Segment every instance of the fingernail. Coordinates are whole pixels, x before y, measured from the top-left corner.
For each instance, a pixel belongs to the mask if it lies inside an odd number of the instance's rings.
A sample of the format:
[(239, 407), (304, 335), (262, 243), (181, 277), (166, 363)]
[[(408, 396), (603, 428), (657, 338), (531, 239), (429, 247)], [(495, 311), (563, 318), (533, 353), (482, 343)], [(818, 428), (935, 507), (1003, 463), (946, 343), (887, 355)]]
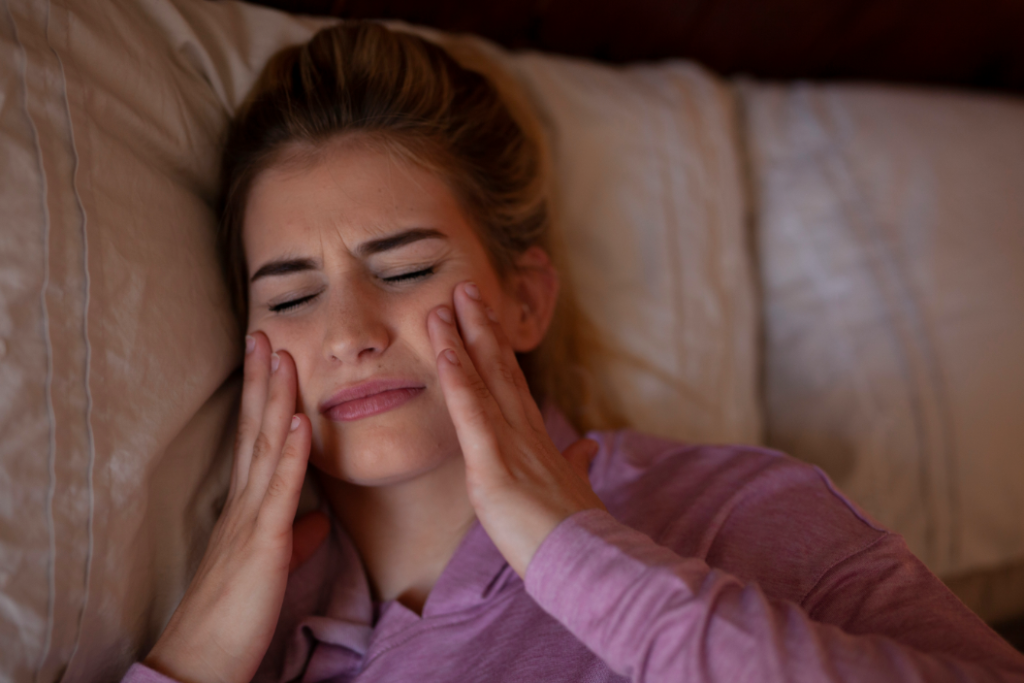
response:
[(453, 317), (451, 311), (448, 307), (443, 306), (437, 310), (437, 314), (440, 319), (446, 323), (451, 324), (453, 321)]
[(459, 365), (458, 355), (451, 349), (445, 349), (442, 353), (449, 362), (454, 365)]
[(253, 352), (255, 348), (255, 339), (250, 335), (245, 335), (246, 354), (249, 354)]
[(271, 368), (272, 372), (276, 372), (278, 370), (280, 363), (280, 357), (276, 352), (271, 354)]
[(489, 307), (486, 307), (486, 313), (487, 317), (493, 322), (498, 323), (498, 318), (495, 312)]
[(470, 282), (465, 284), (464, 289), (466, 293), (470, 298), (478, 301), (481, 300), (481, 296), (480, 292), (474, 283)]
[(298, 427), (300, 423), (300, 419), (298, 415), (293, 415), (290, 424), (289, 431), (295, 431)]

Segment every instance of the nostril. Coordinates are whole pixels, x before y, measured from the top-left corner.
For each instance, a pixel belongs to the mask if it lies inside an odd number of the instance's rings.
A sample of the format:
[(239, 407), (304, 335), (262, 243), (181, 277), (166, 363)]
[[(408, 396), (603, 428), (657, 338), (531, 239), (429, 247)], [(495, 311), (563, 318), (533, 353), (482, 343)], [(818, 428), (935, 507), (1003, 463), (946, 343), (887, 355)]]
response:
[(371, 356), (379, 354), (382, 350), (382, 349), (372, 346), (363, 349), (359, 354), (360, 357), (365, 356)]
[(350, 323), (342, 324), (327, 331), (324, 341), (324, 357), (331, 362), (353, 363), (363, 361), (381, 354), (388, 346), (390, 342), (390, 336), (383, 325), (355, 325)]

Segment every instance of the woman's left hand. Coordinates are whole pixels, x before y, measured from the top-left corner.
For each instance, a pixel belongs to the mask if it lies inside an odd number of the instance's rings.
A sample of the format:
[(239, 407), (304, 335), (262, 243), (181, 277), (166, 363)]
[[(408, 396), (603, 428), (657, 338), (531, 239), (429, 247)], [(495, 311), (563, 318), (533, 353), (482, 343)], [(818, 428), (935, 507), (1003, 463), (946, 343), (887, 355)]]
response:
[(433, 310), (428, 317), (428, 329), (436, 360), (440, 382), (465, 460), (468, 495), (480, 522), (513, 569), (523, 578), (530, 561), (544, 539), (562, 521), (577, 511), (605, 507), (590, 486), (586, 471), (598, 445), (584, 438), (574, 443), (562, 454), (553, 444), (512, 349), (501, 328), (471, 282), (458, 285), (453, 295), (454, 311), (446, 305)]

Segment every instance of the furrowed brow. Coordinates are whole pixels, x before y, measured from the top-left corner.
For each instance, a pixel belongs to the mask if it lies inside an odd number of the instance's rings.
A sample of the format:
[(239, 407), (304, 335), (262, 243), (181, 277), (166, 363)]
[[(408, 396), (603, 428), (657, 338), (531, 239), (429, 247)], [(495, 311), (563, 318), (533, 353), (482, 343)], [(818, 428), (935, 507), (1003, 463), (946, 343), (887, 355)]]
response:
[(296, 259), (283, 259), (271, 261), (265, 264), (251, 277), (250, 283), (264, 277), (285, 275), (300, 272), (317, 269), (318, 265), (314, 260), (306, 258), (300, 258)]
[(416, 228), (382, 238), (366, 242), (360, 245), (357, 250), (358, 255), (364, 258), (368, 256), (398, 248), (421, 240), (434, 238), (447, 239), (446, 235), (438, 230), (426, 228)]

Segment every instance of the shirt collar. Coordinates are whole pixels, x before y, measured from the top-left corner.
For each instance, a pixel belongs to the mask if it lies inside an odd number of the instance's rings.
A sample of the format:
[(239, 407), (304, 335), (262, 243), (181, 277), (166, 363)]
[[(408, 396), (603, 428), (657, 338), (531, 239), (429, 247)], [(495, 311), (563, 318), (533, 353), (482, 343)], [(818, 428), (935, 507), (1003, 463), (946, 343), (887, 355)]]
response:
[[(284, 661), (282, 680), (293, 680), (305, 669), (304, 681), (322, 680), (359, 667), (374, 636), (374, 611), (367, 577), (361, 560), (351, 539), (340, 523), (328, 512), (332, 520), (333, 533), (327, 543), (289, 579), (289, 593), (314, 590), (313, 586), (327, 587), (327, 599), (320, 602), (324, 606), (311, 615), (301, 618), (293, 630)], [(478, 521), (474, 521), (431, 591), (424, 606), (422, 618), (426, 619), (471, 608), (486, 602), (499, 593), (510, 583), (520, 581)], [(562, 413), (549, 403), (543, 411), (545, 426), (555, 446), (562, 451), (580, 437)], [(387, 613), (392, 611), (410, 612), (402, 621), (416, 620), (413, 614), (397, 603), (382, 605), (380, 626), (389, 621)], [(290, 609), (287, 597), (282, 618)]]
[[(454, 612), (480, 604), (501, 591), (511, 579), (519, 580), (479, 522), (475, 520), (433, 588), (424, 606), (423, 618)], [(572, 426), (560, 411), (549, 404), (544, 409), (545, 426), (555, 445), (562, 450), (579, 438)]]
[[(367, 577), (358, 553), (350, 537), (325, 504), (323, 508), (331, 519), (333, 534), (306, 563), (290, 576), (282, 612), (281, 626), (291, 621), (291, 636), (286, 645), (280, 681), (294, 681), (305, 670), (303, 681), (322, 680), (327, 671), (332, 675), (358, 669), (367, 651), (372, 635), (373, 608)], [(291, 595), (316, 590), (316, 586), (324, 596), (317, 609), (296, 621), (292, 613), (303, 608), (300, 601), (289, 601)]]

